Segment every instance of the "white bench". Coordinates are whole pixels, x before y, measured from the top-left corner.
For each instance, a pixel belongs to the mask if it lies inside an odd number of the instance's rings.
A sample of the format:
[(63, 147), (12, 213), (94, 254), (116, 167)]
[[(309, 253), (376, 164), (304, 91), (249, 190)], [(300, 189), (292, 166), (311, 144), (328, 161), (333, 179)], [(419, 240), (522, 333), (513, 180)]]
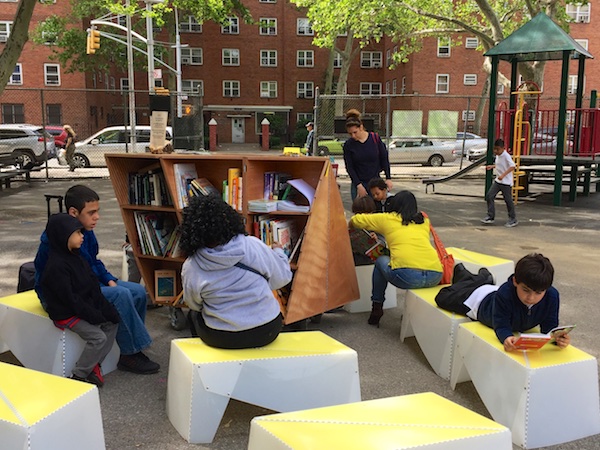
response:
[(596, 358), (572, 346), (561, 349), (549, 343), (537, 352), (505, 352), (494, 331), (478, 322), (460, 324), (457, 332), (456, 347), (451, 383), (453, 389), (459, 379), (471, 379), (483, 402), (494, 420), (511, 428), (513, 443), (524, 448), (534, 448), (560, 444), (600, 433), (600, 404), (598, 386), (598, 368)]
[[(4, 347), (9, 349), (18, 360), (27, 368), (66, 377), (71, 376), (73, 369), (83, 350), (85, 343), (78, 335), (70, 331), (57, 328), (42, 307), (35, 291), (31, 290), (22, 293), (0, 298), (0, 341)], [(116, 342), (102, 364), (102, 372), (106, 374), (116, 369), (120, 353)]]
[(462, 263), (466, 269), (475, 274), (477, 274), (480, 268), (485, 267), (492, 273), (495, 285), (500, 285), (507, 281), (508, 277), (514, 273), (514, 262), (510, 260), (455, 247), (450, 247), (445, 250), (454, 257), (455, 264)]
[[(372, 307), (371, 295), (372, 291), (372, 276), (374, 265), (363, 265), (361, 266), (355, 266), (357, 279), (358, 281), (360, 298), (344, 305), (344, 309), (351, 313), (355, 313), (371, 311)], [(394, 308), (397, 307), (397, 288), (389, 282), (385, 292), (385, 301), (383, 305), (384, 309)]]
[(198, 337), (172, 340), (167, 389), (167, 414), (172, 424), (184, 439), (191, 443), (209, 443), (213, 440), (229, 400), (234, 399), (277, 411), (288, 411), (361, 401), (357, 356), (355, 351), (319, 331), (283, 333), (272, 343), (262, 348), (227, 350), (208, 347)]
[(0, 448), (7, 449), (49, 450), (105, 450), (105, 444), (99, 398), (97, 388), (91, 384), (72, 380), (5, 363), (0, 363)]
[(368, 450), (397, 449), (490, 450), (512, 450), (510, 431), (505, 427), (433, 393), (416, 394), (287, 413), (268, 415), (254, 418), (251, 423), (248, 450), (282, 450), (286, 449), (305, 450), (353, 449)]

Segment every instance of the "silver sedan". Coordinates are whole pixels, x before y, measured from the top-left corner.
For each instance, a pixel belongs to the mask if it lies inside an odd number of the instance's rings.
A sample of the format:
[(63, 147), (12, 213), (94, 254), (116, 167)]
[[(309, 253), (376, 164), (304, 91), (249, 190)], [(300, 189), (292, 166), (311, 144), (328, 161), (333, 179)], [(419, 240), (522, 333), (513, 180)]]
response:
[(389, 145), (389, 159), (391, 164), (419, 164), (437, 167), (441, 166), (446, 162), (454, 161), (457, 157), (458, 150), (455, 143), (443, 142), (435, 142), (425, 136), (421, 138), (396, 138), (392, 139)]

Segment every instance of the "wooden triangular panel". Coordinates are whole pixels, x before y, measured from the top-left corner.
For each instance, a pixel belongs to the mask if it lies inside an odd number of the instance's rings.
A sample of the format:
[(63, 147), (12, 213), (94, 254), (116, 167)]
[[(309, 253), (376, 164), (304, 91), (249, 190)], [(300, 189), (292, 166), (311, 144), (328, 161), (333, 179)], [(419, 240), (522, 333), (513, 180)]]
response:
[[(324, 312), (358, 298), (359, 293), (343, 206), (335, 177), (328, 165), (315, 192), (315, 198), (306, 227), (297, 269), (294, 279), (293, 289), (287, 306), (286, 323), (292, 323)], [(332, 271), (337, 273), (332, 278)]]

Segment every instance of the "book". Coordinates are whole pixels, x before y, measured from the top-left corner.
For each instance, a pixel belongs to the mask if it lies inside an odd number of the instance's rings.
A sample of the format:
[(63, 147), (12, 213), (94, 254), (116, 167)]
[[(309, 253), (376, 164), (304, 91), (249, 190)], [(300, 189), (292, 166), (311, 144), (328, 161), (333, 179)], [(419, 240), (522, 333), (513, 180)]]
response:
[(291, 201), (287, 200), (277, 200), (277, 210), (281, 211), (298, 212), (304, 212), (306, 213), (310, 211), (310, 206), (306, 205), (298, 205)]
[(348, 230), (353, 253), (362, 254), (367, 255), (373, 262), (380, 256), (385, 255), (389, 255), (389, 250), (383, 238), (377, 235), (373, 236), (374, 233), (370, 231), (362, 229), (353, 228)]
[(172, 302), (176, 295), (176, 274), (175, 270), (155, 270), (155, 302)]
[(241, 176), (241, 169), (237, 168), (229, 168), (227, 174), (227, 186), (228, 188), (227, 203), (237, 210), (237, 202), (238, 194), (237, 189), (239, 180), (235, 180)]
[(192, 180), (199, 178), (196, 171), (196, 167), (194, 163), (174, 163), (173, 167), (179, 207), (182, 209), (188, 205), (189, 184), (190, 184)]
[(266, 212), (272, 212), (277, 210), (277, 201), (273, 200), (258, 199), (256, 200), (248, 200), (248, 210), (251, 212), (257, 212), (261, 213)]
[(194, 195), (202, 195), (206, 196), (211, 195), (215, 195), (221, 197), (221, 193), (217, 189), (208, 179), (204, 178), (197, 178), (191, 181), (191, 185)]
[(555, 327), (546, 334), (542, 333), (522, 333), (514, 344), (517, 350), (529, 351), (534, 350), (538, 350), (548, 343), (554, 341), (557, 336), (568, 334), (575, 328), (575, 325), (570, 325), (568, 326), (563, 326)]

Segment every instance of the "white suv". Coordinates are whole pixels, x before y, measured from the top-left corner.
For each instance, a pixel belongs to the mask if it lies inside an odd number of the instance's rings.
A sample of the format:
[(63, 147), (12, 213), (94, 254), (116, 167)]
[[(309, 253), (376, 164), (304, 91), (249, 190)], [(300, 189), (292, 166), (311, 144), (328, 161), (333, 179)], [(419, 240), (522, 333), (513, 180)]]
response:
[[(105, 128), (80, 142), (76, 142), (76, 149), (73, 158), (76, 167), (101, 167), (106, 166), (104, 155), (106, 153), (121, 153), (132, 152), (129, 142), (130, 140), (130, 134), (129, 127), (121, 126), (113, 126)], [(137, 150), (143, 152), (150, 141), (150, 126), (144, 125), (140, 125), (135, 127), (136, 135), (136, 145), (141, 146)], [(166, 135), (166, 140), (172, 140), (172, 128), (167, 126)]]
[(28, 124), (0, 124), (0, 155), (3, 161), (11, 159), (17, 164), (24, 166), (33, 164), (40, 165), (48, 159), (55, 156), (55, 147), (54, 138), (40, 126)]

